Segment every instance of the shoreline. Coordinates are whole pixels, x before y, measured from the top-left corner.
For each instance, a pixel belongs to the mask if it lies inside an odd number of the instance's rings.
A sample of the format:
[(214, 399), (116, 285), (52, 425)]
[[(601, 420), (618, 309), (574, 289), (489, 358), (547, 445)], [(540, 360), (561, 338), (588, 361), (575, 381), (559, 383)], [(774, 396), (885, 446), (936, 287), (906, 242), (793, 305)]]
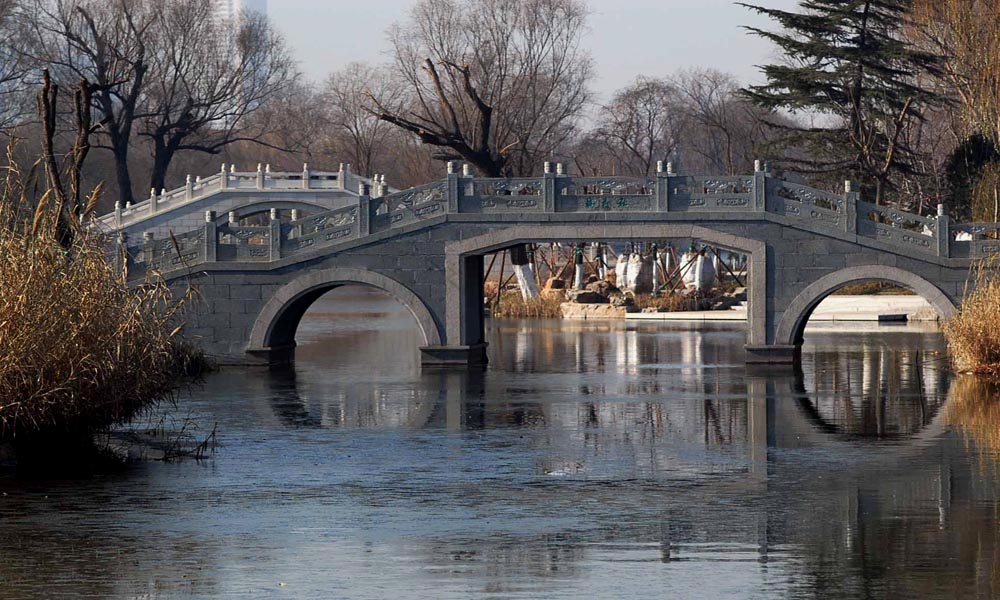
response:
[[(810, 322), (879, 322), (879, 316), (906, 315), (906, 322), (938, 322), (938, 317), (932, 306), (919, 296), (913, 295), (860, 295), (856, 296), (831, 296), (823, 300), (810, 318)], [(642, 312), (626, 313), (623, 308), (618, 309), (606, 304), (579, 304), (565, 303), (562, 318), (583, 320), (598, 319), (610, 319), (666, 321), (745, 321), (747, 317), (746, 305), (720, 310), (664, 312)]]

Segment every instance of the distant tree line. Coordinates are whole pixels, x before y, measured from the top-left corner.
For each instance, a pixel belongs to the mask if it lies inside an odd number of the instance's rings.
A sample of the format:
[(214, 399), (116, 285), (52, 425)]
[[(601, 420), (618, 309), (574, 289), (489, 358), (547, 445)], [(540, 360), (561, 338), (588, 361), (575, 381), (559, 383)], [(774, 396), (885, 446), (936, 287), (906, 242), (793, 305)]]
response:
[[(743, 5), (772, 19), (770, 27), (748, 29), (776, 44), (780, 59), (762, 67), (763, 83), (744, 87), (735, 77), (709, 68), (637, 75), (633, 82), (604, 100), (593, 94), (594, 60), (585, 46), (590, 11), (584, 0), (418, 0), (388, 33), (391, 60), (385, 64), (348, 64), (317, 85), (302, 78), (282, 36), (266, 18), (245, 14), (232, 31), (216, 18), (212, 0), (0, 0), (0, 124), (10, 135), (27, 139), (24, 155), (40, 144), (34, 98), (43, 68), (48, 70), (59, 95), (84, 94), (90, 109), (93, 150), (81, 176), (89, 184), (106, 179), (111, 198), (132, 201), (155, 189), (180, 185), (185, 173), (215, 171), (217, 162), (234, 162), (247, 169), (265, 161), (277, 169), (298, 170), (303, 162), (331, 171), (344, 162), (363, 175), (384, 174), (395, 188), (419, 184), (442, 176), (444, 160), (463, 160), (485, 176), (527, 176), (539, 173), (545, 160), (563, 162), (571, 172), (587, 175), (650, 175), (659, 161), (671, 161), (676, 172), (728, 175), (751, 172), (755, 160), (763, 160), (781, 174), (834, 190), (853, 179), (871, 201), (929, 213), (944, 201), (958, 219), (996, 220), (1000, 214), (1000, 0), (804, 0), (794, 12)], [(54, 146), (67, 152), (74, 146), (73, 100), (66, 100)]]

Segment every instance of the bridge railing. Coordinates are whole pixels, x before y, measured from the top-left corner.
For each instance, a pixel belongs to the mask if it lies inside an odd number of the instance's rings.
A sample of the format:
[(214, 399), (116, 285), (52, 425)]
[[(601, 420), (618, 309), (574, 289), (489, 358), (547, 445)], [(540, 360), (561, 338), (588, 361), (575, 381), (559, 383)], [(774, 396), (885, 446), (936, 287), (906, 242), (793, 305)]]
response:
[(987, 223), (974, 223), (958, 224), (950, 226), (950, 234), (951, 256), (961, 258), (983, 258), (1000, 254), (1000, 223)]
[[(234, 221), (217, 226), (214, 212), (206, 212), (205, 227), (167, 240), (144, 239), (142, 245), (130, 249), (136, 263), (160, 269), (172, 269), (202, 261), (272, 261), (421, 223), (455, 213), (512, 215), (539, 213), (699, 213), (708, 218), (726, 218), (734, 213), (775, 215), (794, 225), (817, 231), (835, 231), (869, 238), (885, 244), (939, 256), (976, 257), (1000, 250), (1000, 227), (993, 223), (951, 226), (942, 206), (936, 216), (922, 216), (863, 201), (848, 181), (842, 195), (774, 178), (760, 168), (750, 176), (679, 176), (660, 166), (653, 177), (577, 177), (565, 175), (560, 165), (547, 165), (541, 177), (515, 178), (479, 178), (457, 173), (452, 165), (446, 179), (390, 194), (376, 179), (375, 198), (367, 181), (359, 177), (358, 203), (343, 208), (306, 215), (283, 223), (280, 211), (272, 208), (270, 225), (242, 226)], [(272, 180), (261, 179), (259, 174), (218, 174), (216, 183), (241, 189), (254, 184), (259, 189), (286, 189), (296, 181), (301, 185), (343, 186), (345, 173), (319, 175), (328, 179), (293, 179), (296, 174), (276, 173)], [(211, 178), (204, 185), (213, 186)]]
[(274, 172), (267, 166), (258, 165), (257, 171), (237, 172), (234, 165), (222, 165), (220, 172), (205, 178), (187, 176), (185, 185), (172, 190), (151, 190), (149, 198), (124, 206), (117, 202), (114, 211), (97, 219), (98, 226), (105, 230), (120, 229), (137, 223), (152, 216), (180, 208), (218, 193), (234, 191), (252, 191), (275, 192), (343, 190), (355, 194), (361, 184), (369, 187), (381, 185), (371, 179), (354, 175), (350, 169), (350, 165), (342, 166), (338, 172), (310, 171), (306, 164), (301, 172)]

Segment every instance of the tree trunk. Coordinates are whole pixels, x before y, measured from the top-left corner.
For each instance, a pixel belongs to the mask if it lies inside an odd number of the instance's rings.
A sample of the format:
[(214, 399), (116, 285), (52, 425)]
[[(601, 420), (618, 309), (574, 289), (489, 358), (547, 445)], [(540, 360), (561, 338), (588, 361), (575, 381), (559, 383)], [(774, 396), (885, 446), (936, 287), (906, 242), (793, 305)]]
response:
[(154, 144), (154, 150), (153, 163), (150, 178), (151, 189), (156, 190), (157, 193), (166, 188), (166, 180), (172, 160), (183, 141), (183, 136), (178, 133), (169, 136), (165, 133), (157, 132), (151, 136)]
[(134, 197), (131, 178), (128, 163), (128, 143), (116, 143), (112, 140), (112, 152), (115, 164), (115, 170), (116, 180), (119, 190), (119, 196), (124, 206), (134, 202)]
[(523, 299), (527, 301), (536, 298), (539, 293), (533, 276), (531, 272), (526, 245), (523, 244), (512, 247), (510, 251), (511, 260)]

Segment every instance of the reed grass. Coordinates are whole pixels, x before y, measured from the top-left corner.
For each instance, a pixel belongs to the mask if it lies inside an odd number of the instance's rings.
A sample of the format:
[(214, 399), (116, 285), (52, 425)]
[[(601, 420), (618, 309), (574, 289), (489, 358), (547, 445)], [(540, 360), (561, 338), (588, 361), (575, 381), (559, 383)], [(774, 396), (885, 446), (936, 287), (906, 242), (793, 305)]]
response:
[(532, 318), (562, 318), (560, 305), (567, 300), (560, 294), (542, 294), (535, 298), (525, 301), (518, 290), (507, 290), (502, 293), (498, 303), (493, 303), (491, 313), (494, 318), (503, 319)]
[(180, 370), (198, 362), (195, 354), (177, 342), (176, 318), (185, 300), (174, 297), (165, 283), (151, 278), (139, 286), (130, 286), (126, 274), (107, 253), (104, 237), (78, 226), (69, 245), (57, 241), (57, 215), (59, 210), (48, 193), (35, 202), (9, 174), (0, 191), (0, 443), (45, 439), (83, 439), (101, 429), (125, 422), (171, 393)]
[(966, 292), (958, 313), (944, 325), (944, 330), (955, 368), (961, 372), (968, 372), (1000, 378), (1000, 274), (998, 270), (1000, 263), (995, 259), (982, 260), (974, 266)]

